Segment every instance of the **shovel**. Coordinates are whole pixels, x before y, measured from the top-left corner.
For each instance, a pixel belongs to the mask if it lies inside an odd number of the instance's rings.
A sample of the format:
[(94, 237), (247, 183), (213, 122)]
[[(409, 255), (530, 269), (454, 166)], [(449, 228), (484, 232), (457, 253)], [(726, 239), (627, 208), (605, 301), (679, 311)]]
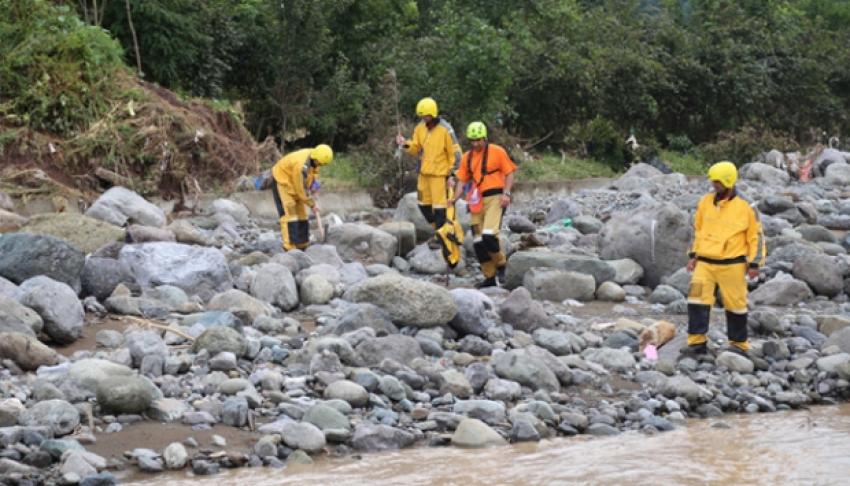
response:
[(317, 236), (317, 241), (320, 243), (324, 243), (326, 238), (325, 229), (321, 218), (321, 214), (319, 210), (314, 209), (314, 213), (316, 218), (318, 235)]

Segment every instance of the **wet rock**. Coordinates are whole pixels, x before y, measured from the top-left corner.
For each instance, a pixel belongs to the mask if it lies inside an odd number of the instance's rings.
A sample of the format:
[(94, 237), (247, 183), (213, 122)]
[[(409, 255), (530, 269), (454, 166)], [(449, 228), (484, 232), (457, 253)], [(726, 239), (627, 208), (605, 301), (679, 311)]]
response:
[(525, 287), (520, 287), (511, 292), (499, 308), (499, 312), (503, 321), (510, 324), (516, 329), (526, 331), (533, 331), (539, 328), (549, 328), (554, 326), (554, 321), (546, 312), (540, 303), (533, 300), (529, 291)]
[(45, 276), (36, 276), (25, 281), (19, 286), (22, 294), (20, 303), (32, 309), (42, 318), (44, 325), (43, 331), (55, 342), (61, 344), (67, 344), (76, 341), (82, 334), (84, 315), (84, 310), (74, 291), (68, 285)]
[(51, 236), (36, 235), (25, 233), (10, 233), (0, 235), (0, 276), (4, 277), (14, 283), (19, 284), (34, 277), (43, 276), (68, 285), (76, 295), (81, 289), (80, 276), (84, 266), (85, 258), (83, 253), (78, 249), (61, 240)]
[(326, 444), (324, 433), (314, 425), (309, 423), (302, 423), (291, 422), (283, 424), (282, 434), (283, 442), (288, 446), (294, 449), (301, 449), (307, 452), (317, 452), (323, 449)]
[(134, 192), (122, 187), (112, 187), (99, 197), (86, 212), (84, 215), (104, 221), (119, 227), (124, 226), (128, 223), (136, 223), (160, 228), (166, 224), (166, 218), (164, 212), (155, 205), (150, 203)]
[(423, 327), (428, 327), (446, 324), (454, 318), (457, 312), (457, 307), (448, 290), (434, 284), (392, 274), (384, 274), (377, 277), (368, 279), (354, 286), (346, 292), (345, 299), (354, 302), (365, 302), (374, 304), (388, 312), (395, 323)]
[(472, 448), (477, 448), (506, 445), (507, 443), (504, 438), (482, 421), (472, 418), (466, 418), (460, 422), (451, 439), (452, 445), (459, 447)]
[(173, 470), (178, 470), (184, 468), (188, 462), (189, 457), (184, 445), (178, 442), (173, 442), (166, 447), (163, 452), (163, 459), (167, 468)]
[(539, 268), (535, 267), (526, 271), (523, 278), (523, 286), (528, 289), (534, 299), (560, 302), (566, 300), (575, 300), (586, 301), (593, 300), (596, 287), (596, 282), (592, 275), (549, 268)]
[(395, 450), (410, 446), (415, 440), (414, 435), (409, 432), (396, 428), (385, 425), (381, 425), (364, 423), (357, 426), (352, 437), (352, 446), (357, 450), (371, 452), (387, 450)]
[(537, 267), (554, 271), (560, 270), (593, 276), (594, 284), (615, 279), (615, 271), (607, 262), (592, 258), (582, 256), (566, 255), (558, 253), (541, 251), (521, 251), (514, 254), (508, 259), (505, 287), (511, 289), (524, 285), (527, 278), (527, 272)]
[(352, 304), (348, 306), (343, 314), (332, 326), (332, 333), (340, 335), (365, 327), (373, 328), (378, 336), (390, 334), (397, 334), (398, 330), (392, 322), (389, 314), (382, 309), (372, 304), (364, 303), (362, 304)]
[(161, 393), (151, 381), (141, 376), (108, 377), (97, 385), (97, 402), (103, 409), (117, 414), (124, 413), (142, 413), (150, 407), (154, 400), (161, 398)]
[(4, 332), (0, 334), (0, 359), (10, 359), (24, 371), (34, 371), (41, 366), (48, 365), (55, 365), (59, 360), (59, 355), (53, 350), (40, 342), (33, 336), (29, 336), (15, 332), (11, 333)]
[(55, 436), (62, 436), (70, 433), (79, 425), (80, 421), (79, 413), (75, 407), (66, 401), (60, 400), (49, 400), (37, 403), (31, 408), (21, 413), (19, 420), (22, 426), (41, 426), (48, 427), (51, 433)]
[(386, 232), (368, 225), (352, 223), (345, 223), (331, 226), (327, 232), (327, 242), (335, 246), (341, 257), (348, 260), (360, 260), (389, 265), (397, 251), (397, 239), (392, 235)]

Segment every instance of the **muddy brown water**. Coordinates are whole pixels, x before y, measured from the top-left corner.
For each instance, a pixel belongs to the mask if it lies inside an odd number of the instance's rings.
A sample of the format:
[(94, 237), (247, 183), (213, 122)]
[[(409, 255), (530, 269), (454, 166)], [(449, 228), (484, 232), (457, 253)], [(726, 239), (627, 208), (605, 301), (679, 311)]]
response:
[(213, 477), (195, 477), (186, 472), (132, 479), (124, 484), (189, 486), (250, 484), (254, 486), (325, 484), (337, 486), (419, 484), (461, 485), (618, 484), (650, 485), (759, 484), (844, 485), (850, 483), (850, 404), (801, 411), (730, 416), (709, 420), (696, 420), (672, 432), (651, 436), (633, 432), (606, 438), (575, 437), (480, 450), (463, 450), (455, 448), (420, 448), (337, 459), (320, 458), (313, 464), (281, 469), (258, 468), (229, 470)]

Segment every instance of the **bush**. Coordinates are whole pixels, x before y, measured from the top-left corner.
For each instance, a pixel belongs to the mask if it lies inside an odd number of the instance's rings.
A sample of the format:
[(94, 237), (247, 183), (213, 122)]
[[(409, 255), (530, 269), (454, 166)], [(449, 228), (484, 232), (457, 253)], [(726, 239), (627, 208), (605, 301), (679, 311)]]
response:
[(739, 166), (752, 161), (760, 153), (775, 149), (785, 152), (798, 150), (799, 146), (790, 135), (783, 133), (748, 126), (739, 131), (733, 132), (721, 132), (714, 142), (701, 145), (699, 149), (702, 158), (711, 162), (726, 160), (732, 161)]
[(613, 122), (601, 116), (597, 116), (588, 123), (576, 124), (570, 127), (569, 134), (566, 141), (568, 146), (582, 155), (593, 158), (607, 164), (616, 171), (626, 166), (628, 158), (625, 137), (615, 126)]
[(0, 94), (0, 104), (2, 111), (20, 118), (32, 129), (48, 131), (62, 135), (70, 135), (83, 130), (109, 108), (107, 100), (112, 89), (115, 71), (122, 67), (122, 48), (105, 30), (84, 24), (68, 6), (56, 6), (44, 0), (0, 0), (0, 84), (3, 88)]
[(669, 150), (683, 154), (687, 154), (691, 152), (695, 147), (693, 142), (688, 136), (684, 134), (678, 135), (667, 135), (668, 142), (668, 146)]

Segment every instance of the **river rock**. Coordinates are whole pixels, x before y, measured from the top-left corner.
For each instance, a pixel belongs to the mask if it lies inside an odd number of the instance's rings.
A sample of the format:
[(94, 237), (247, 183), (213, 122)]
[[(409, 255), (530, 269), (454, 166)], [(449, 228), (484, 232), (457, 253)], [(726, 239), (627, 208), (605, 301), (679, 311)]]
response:
[(843, 276), (841, 268), (833, 257), (815, 254), (804, 255), (794, 261), (793, 268), (793, 276), (809, 285), (817, 294), (832, 297), (837, 295), (843, 291)]
[(846, 187), (850, 182), (850, 165), (843, 161), (831, 164), (827, 167), (825, 176), (823, 179), (827, 185), (839, 187)]
[(644, 274), (644, 270), (638, 263), (631, 259), (625, 258), (626, 259), (608, 260), (605, 262), (614, 269), (615, 273), (613, 280), (616, 283), (620, 285), (633, 285), (638, 283)]
[(97, 399), (99, 404), (103, 409), (117, 414), (128, 413), (142, 413), (150, 407), (154, 400), (161, 398), (161, 394), (157, 388), (151, 381), (144, 377), (136, 375), (106, 378), (97, 385)]
[(120, 251), (119, 260), (128, 264), (139, 286), (151, 288), (161, 285), (172, 285), (182, 289), (191, 295), (198, 295), (207, 300), (215, 294), (233, 288), (233, 281), (225, 256), (217, 249), (167, 242), (154, 242), (135, 245), (125, 245)]
[(575, 300), (586, 301), (593, 300), (596, 287), (596, 282), (592, 275), (550, 268), (533, 267), (527, 270), (523, 278), (523, 286), (528, 289), (534, 299), (560, 302), (566, 300)]
[(443, 383), (440, 390), (441, 393), (451, 393), (452, 395), (462, 399), (469, 398), (473, 393), (473, 388), (464, 374), (456, 370), (451, 369), (445, 371), (440, 374)]
[(164, 213), (160, 208), (146, 200), (134, 192), (123, 187), (113, 187), (100, 196), (85, 213), (86, 216), (105, 221), (116, 226), (124, 226), (130, 223), (135, 223), (162, 228), (166, 223), (166, 218)]
[(331, 226), (327, 232), (327, 242), (337, 247), (337, 251), (343, 259), (368, 261), (374, 263), (390, 264), (397, 251), (397, 240), (393, 235), (374, 227), (365, 224), (349, 223), (344, 223)]
[[(339, 269), (345, 264), (340, 256), (337, 249), (334, 245), (322, 244), (312, 244), (305, 250), (302, 257), (295, 253), (296, 258), (300, 258), (299, 265), (302, 270), (318, 264), (327, 264)], [(293, 254), (291, 250), (288, 254)]]
[(137, 225), (134, 224), (129, 226), (126, 231), (126, 236), (127, 242), (137, 243), (158, 242), (176, 242), (177, 240), (175, 234), (169, 229), (149, 226)]
[(787, 274), (781, 273), (771, 280), (762, 285), (750, 294), (750, 300), (756, 305), (769, 305), (786, 306), (795, 305), (799, 303), (813, 298), (813, 294), (810, 288), (803, 282), (794, 278)]
[(762, 182), (771, 187), (782, 187), (788, 184), (790, 177), (787, 172), (762, 163), (750, 163), (744, 165), (740, 171), (741, 178)]
[(592, 258), (583, 256), (566, 255), (547, 251), (519, 251), (510, 256), (507, 266), (505, 287), (511, 289), (523, 285), (529, 271), (534, 267), (548, 268), (579, 273), (594, 276), (594, 289), (596, 283), (613, 280), (616, 274), (614, 270), (607, 262)]
[(330, 406), (323, 404), (316, 404), (310, 408), (304, 416), (303, 421), (310, 423), (314, 425), (323, 431), (330, 430), (350, 430), (351, 426), (349, 420), (341, 412)]
[(820, 370), (829, 373), (835, 373), (840, 366), (850, 362), (850, 354), (842, 352), (840, 353), (820, 358), (816, 361), (817, 367)]
[(412, 192), (405, 195), (399, 202), (393, 216), (393, 220), (398, 221), (403, 221), (413, 223), (418, 241), (422, 241), (434, 234), (434, 230), (431, 224), (423, 216), (418, 206), (418, 196), (416, 192)]
[(0, 208), (0, 233), (4, 233), (17, 232), (28, 223), (28, 218), (7, 210)]
[(78, 299), (75, 291), (65, 283), (54, 280), (46, 276), (37, 276), (24, 281), (20, 286), (22, 304), (34, 310), (42, 319), (44, 323), (44, 331), (55, 343), (66, 344), (76, 341), (82, 334), (85, 313), (81, 303)]
[(626, 292), (621, 286), (613, 282), (609, 281), (610, 282), (605, 282), (600, 285), (596, 292), (596, 296), (597, 300), (611, 302), (623, 302), (626, 298)]
[(536, 344), (556, 355), (559, 356), (581, 352), (586, 346), (586, 342), (579, 336), (571, 332), (563, 332), (555, 330), (543, 329), (538, 329), (533, 332), (533, 337)]
[(359, 304), (352, 304), (346, 307), (343, 314), (330, 328), (330, 332), (340, 335), (365, 327), (375, 329), (376, 335), (381, 336), (391, 334), (397, 334), (398, 330), (392, 322), (389, 314), (382, 309), (372, 304), (364, 303)]
[(502, 403), (488, 400), (462, 400), (455, 402), (452, 412), (457, 414), (466, 416), (480, 420), (490, 425), (498, 425), (506, 422), (506, 411), (505, 407)]
[(380, 424), (362, 423), (356, 427), (352, 439), (352, 446), (357, 450), (370, 452), (399, 449), (410, 446), (415, 440), (415, 436), (411, 433), (400, 429)]
[(165, 342), (157, 331), (143, 330), (131, 331), (124, 336), (124, 340), (127, 347), (136, 366), (140, 365), (144, 357), (152, 355), (164, 358), (169, 355), (169, 349)]
[(189, 456), (183, 444), (174, 441), (165, 448), (162, 455), (167, 468), (173, 470), (178, 470), (184, 468), (188, 462)]
[(452, 445), (457, 447), (472, 448), (477, 448), (506, 445), (507, 443), (504, 438), (482, 421), (472, 418), (466, 418), (460, 422), (451, 439)]
[(368, 366), (377, 366), (385, 359), (391, 359), (403, 364), (410, 364), (414, 359), (425, 357), (418, 342), (412, 337), (397, 334), (383, 337), (373, 338), (366, 339), (357, 346), (356, 350), (360, 360)]
[(49, 428), (53, 435), (58, 437), (69, 434), (79, 425), (80, 421), (79, 413), (75, 407), (69, 403), (63, 400), (48, 400), (37, 403), (27, 410), (21, 413), (19, 420), (21, 425), (28, 426), (44, 426)]
[(135, 376), (135, 372), (129, 367), (103, 359), (95, 359), (89, 358), (78, 361), (71, 364), (68, 376), (77, 386), (93, 394), (96, 394), (99, 384), (109, 378), (114, 377), (125, 378)]
[(299, 296), (295, 280), (292, 273), (289, 268), (279, 264), (271, 262), (259, 266), (256, 271), (250, 287), (251, 295), (263, 301), (277, 306), (284, 310), (291, 310), (298, 306), (299, 302)]
[(463, 335), (470, 334), (480, 336), (485, 336), (488, 328), (492, 326), (492, 320), (487, 317), (487, 314), (495, 311), (495, 305), (489, 297), (480, 291), (473, 289), (452, 289), (450, 292), (458, 310), (457, 313), (450, 323), (451, 327)]
[(754, 363), (749, 359), (736, 353), (730, 351), (726, 351), (719, 354), (716, 359), (717, 366), (722, 366), (732, 371), (745, 374), (751, 374), (754, 370)]
[(524, 287), (519, 287), (511, 292), (501, 305), (499, 311), (501, 318), (505, 323), (509, 323), (516, 329), (530, 332), (540, 328), (549, 328), (554, 326), (555, 322), (546, 312), (542, 305), (538, 302), (532, 299), (531, 293)]
[(320, 275), (310, 275), (301, 283), (300, 290), (301, 301), (306, 305), (311, 305), (315, 304), (320, 305), (328, 303), (333, 297), (335, 292), (333, 285)]
[(228, 327), (216, 326), (206, 330), (194, 341), (192, 349), (196, 353), (204, 349), (208, 351), (211, 357), (223, 352), (230, 352), (239, 357), (243, 356), (247, 348), (247, 343), (244, 337), (237, 331)]
[(237, 289), (229, 289), (212, 297), (207, 306), (207, 310), (227, 311), (233, 313), (238, 316), (242, 316), (245, 322), (252, 322), (261, 316), (271, 316), (274, 312), (273, 308), (267, 303), (248, 294)]
[(244, 397), (239, 396), (237, 397), (230, 397), (225, 400), (222, 406), (221, 413), (221, 419), (223, 424), (235, 427), (242, 427), (248, 424), (249, 417), (249, 405), (247, 399)]
[(25, 233), (10, 233), (0, 235), (0, 275), (17, 284), (36, 276), (44, 276), (66, 284), (72, 288), (75, 294), (81, 290), (80, 276), (83, 270), (85, 257), (80, 250), (57, 238), (51, 236), (37, 235)]
[(850, 353), (850, 327), (844, 327), (831, 333), (828, 338), (823, 344), (822, 348), (825, 349), (831, 346), (837, 346), (843, 353)]
[(24, 371), (35, 371), (38, 367), (46, 365), (55, 365), (59, 360), (59, 355), (53, 350), (36, 339), (35, 336), (22, 334), (15, 332), (0, 332), (0, 359), (10, 359)]
[(62, 240), (85, 253), (91, 253), (108, 244), (123, 240), (126, 232), (121, 228), (105, 222), (79, 214), (67, 213), (48, 213), (36, 215), (30, 218), (28, 223), (20, 231), (27, 233), (52, 236)]
[(397, 251), (398, 255), (405, 255), (415, 248), (416, 242), (416, 228), (413, 223), (406, 221), (388, 221), (378, 226), (378, 229), (387, 233), (396, 239)]
[(678, 290), (668, 285), (663, 285), (663, 284), (656, 287), (650, 295), (649, 300), (652, 303), (656, 303), (666, 305), (681, 299), (683, 296)]
[(336, 399), (344, 401), (355, 407), (363, 407), (368, 403), (369, 397), (368, 391), (362, 386), (354, 382), (347, 380), (337, 380), (328, 385), (324, 392), (324, 398), (330, 400)]
[(82, 296), (93, 296), (102, 302), (111, 296), (116, 287), (120, 284), (135, 284), (135, 278), (127, 262), (123, 262), (116, 259), (91, 256), (86, 259), (81, 277), (82, 291)]
[(602, 348), (594, 348), (585, 350), (581, 355), (587, 361), (599, 364), (610, 370), (623, 371), (634, 369), (637, 364), (631, 352), (623, 349), (617, 349), (604, 347)]
[(547, 391), (560, 391), (559, 379), (543, 360), (531, 355), (524, 350), (511, 350), (494, 355), (491, 362), (496, 373), (500, 377), (520, 383), (535, 390), (540, 389)]
[(283, 425), (282, 432), (282, 437), (285, 444), (294, 449), (300, 449), (309, 452), (317, 452), (323, 449), (326, 444), (325, 435), (319, 428), (312, 424), (308, 423), (304, 423), (288, 422)]
[(667, 380), (664, 384), (662, 392), (669, 397), (675, 397), (680, 396), (685, 398), (690, 401), (710, 398), (711, 394), (707, 390), (696, 383), (689, 377), (682, 375), (675, 375)]
[(672, 203), (664, 204), (641, 208), (637, 210), (615, 214), (606, 224), (600, 233), (600, 256), (605, 260), (613, 260), (629, 258), (638, 263), (645, 271), (642, 282), (649, 286), (654, 287), (660, 283), (662, 278), (673, 273), (687, 263), (687, 251), (692, 238), (692, 231), (690, 219), (687, 213)]
[(374, 304), (388, 312), (395, 323), (420, 327), (429, 327), (443, 325), (451, 321), (457, 313), (457, 307), (448, 290), (432, 283), (420, 281), (394, 274), (384, 274), (363, 281), (348, 290), (345, 295), (345, 300), (356, 302), (366, 302)]
[(22, 305), (15, 299), (0, 294), (0, 332), (15, 332), (25, 334), (33, 337), (43, 329), (43, 320), (36, 312), (29, 308)]

